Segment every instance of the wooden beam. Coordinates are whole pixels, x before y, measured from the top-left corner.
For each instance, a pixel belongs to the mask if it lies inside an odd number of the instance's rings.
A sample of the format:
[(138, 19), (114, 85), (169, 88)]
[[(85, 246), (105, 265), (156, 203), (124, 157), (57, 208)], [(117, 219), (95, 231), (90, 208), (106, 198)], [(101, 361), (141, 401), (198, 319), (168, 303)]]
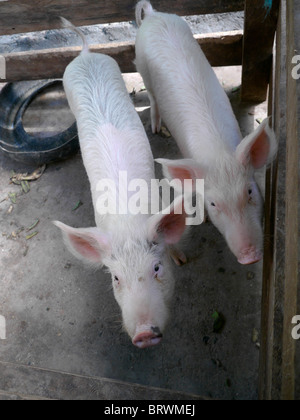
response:
[(259, 399), (276, 400), (282, 400), (300, 399), (300, 387), (299, 372), (295, 372), (300, 365), (300, 354), (295, 351), (297, 344), (292, 336), (292, 318), (296, 315), (300, 315), (300, 296), (299, 273), (300, 251), (299, 243), (300, 189), (299, 181), (300, 175), (299, 157), (300, 143), (300, 80), (293, 79), (292, 74), (293, 66), (292, 59), (300, 50), (300, 30), (299, 26), (300, 12), (300, 5), (298, 1), (291, 0), (287, 2), (282, 0), (280, 17), (277, 30), (275, 82), (273, 86), (273, 124), (279, 143), (279, 149), (277, 159), (268, 173), (267, 180), (266, 209), (266, 237), (263, 284), (260, 364), (259, 375)]
[(294, 65), (292, 62), (293, 57), (299, 53), (300, 43), (300, 33), (299, 29), (300, 9), (299, 1), (289, 0), (286, 5), (287, 9), (287, 27), (286, 50), (287, 84), (287, 105), (286, 110), (287, 114), (286, 163), (286, 181), (285, 220), (286, 224), (285, 261), (284, 307), (283, 339), (282, 362), (282, 383), (281, 398), (284, 400), (294, 400), (296, 383), (295, 360), (296, 341), (292, 336), (292, 320), (295, 315), (300, 315), (298, 311), (299, 271), (299, 207), (300, 191), (299, 178), (300, 174), (299, 159), (300, 133), (300, 91), (299, 82), (292, 77), (292, 73)]
[(201, 35), (196, 35), (195, 37), (200, 45), (208, 60), (213, 67), (229, 66), (242, 65), (243, 32), (244, 31), (230, 31), (232, 32), (213, 33)]
[[(74, 25), (79, 26), (126, 21), (131, 21), (135, 19), (135, 6), (138, 0), (78, 0), (74, 1), (66, 0), (34, 0), (30, 1), (26, 0), (11, 0), (0, 2), (0, 35), (4, 35), (60, 28), (61, 26), (58, 16), (62, 16), (72, 21)], [(181, 15), (195, 15), (213, 13), (233, 12), (243, 10), (244, 6), (244, 0), (163, 0), (152, 0), (153, 7), (160, 11), (164, 12), (175, 13)]]
[[(67, 47), (63, 48), (50, 49), (35, 51), (28, 51), (4, 55), (6, 63), (6, 82), (12, 82), (26, 80), (33, 80), (58, 78), (62, 78), (64, 72), (66, 67), (80, 52), (83, 47)], [(242, 40), (243, 36), (242, 31), (233, 31), (233, 32), (199, 35), (195, 36), (213, 66), (217, 66), (240, 65), (242, 60)], [(135, 47), (134, 42), (124, 42), (120, 43), (112, 43), (100, 45), (93, 45), (90, 47), (92, 52), (103, 53), (109, 55), (117, 60), (123, 73), (135, 72), (136, 68), (133, 62), (135, 58)]]
[(275, 0), (271, 1), (272, 7), (270, 10), (265, 7), (266, 3), (265, 0), (246, 0), (245, 5), (245, 18), (244, 35), (243, 58), (242, 87), (242, 101), (253, 102), (262, 102), (266, 100), (272, 61), (272, 55), (274, 39), (278, 16), (279, 4), (280, 0)]
[[(264, 236), (269, 239), (265, 241), (264, 248), (263, 280), (262, 291), (261, 316), (261, 330), (260, 349), (259, 372), (259, 400), (271, 400), (271, 394), (272, 380), (274, 337), (274, 332), (273, 328), (274, 322), (275, 295), (274, 272), (274, 261), (275, 247), (274, 234), (276, 222), (276, 194), (278, 170), (278, 159), (272, 165), (266, 172), (265, 204), (264, 215), (265, 222), (264, 227)], [(268, 115), (272, 115), (272, 124), (274, 129), (277, 119), (275, 112), (274, 103), (277, 99), (277, 92), (274, 86), (279, 85), (280, 70), (278, 65), (281, 61), (277, 60), (274, 64), (274, 70), (271, 76), (268, 107)], [(281, 42), (277, 42), (278, 48)]]
[[(13, 82), (25, 80), (56, 79), (62, 78), (67, 65), (81, 53), (83, 47), (65, 47), (61, 48), (48, 49), (33, 51), (27, 51), (16, 53), (11, 53), (4, 56), (6, 63), (6, 82)], [(135, 55), (134, 43), (130, 42), (114, 43), (91, 45), (89, 49), (93, 52), (106, 54), (117, 60), (121, 67), (124, 73), (129, 72), (136, 71), (133, 62)]]
[(285, 239), (285, 225), (283, 209), (277, 205), (285, 200), (284, 178), (285, 174), (285, 153), (286, 149), (285, 144), (286, 117), (281, 108), (285, 108), (286, 96), (285, 47), (285, 11), (280, 7), (276, 36), (276, 49), (270, 83), (268, 112), (272, 117), (272, 125), (279, 143), (279, 151), (276, 159), (267, 171), (266, 178), (265, 209), (265, 236), (263, 276), (261, 315), (261, 339), (259, 371), (259, 400), (279, 399), (281, 386), (281, 366), (279, 362), (281, 357), (282, 337), (280, 329), (275, 327), (283, 324), (282, 307), (282, 301), (284, 274), (280, 255), (283, 255), (281, 247)]
[(273, 127), (279, 142), (279, 148), (277, 158), (268, 172), (266, 180), (265, 217), (265, 237), (269, 239), (265, 240), (265, 255), (264, 259), (261, 327), (261, 340), (259, 374), (259, 400), (279, 400), (282, 386), (282, 373), (281, 369), (282, 351), (283, 302), (284, 268), (285, 218), (284, 206), (285, 198), (286, 132), (286, 79), (285, 56), (285, 34), (286, 30), (285, 13), (285, 5), (283, 1), (278, 22), (276, 41), (276, 62), (274, 70), (273, 82), (271, 86), (272, 92), (272, 104), (268, 104), (272, 111)]

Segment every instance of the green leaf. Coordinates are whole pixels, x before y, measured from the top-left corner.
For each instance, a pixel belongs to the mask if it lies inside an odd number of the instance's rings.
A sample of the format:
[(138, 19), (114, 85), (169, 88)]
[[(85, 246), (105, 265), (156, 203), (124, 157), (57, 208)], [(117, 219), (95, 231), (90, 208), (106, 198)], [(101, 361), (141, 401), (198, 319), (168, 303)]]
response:
[(36, 220), (31, 226), (26, 229), (27, 232), (31, 231), (33, 229), (38, 225), (39, 221), (40, 220)]
[(225, 319), (224, 315), (216, 311), (215, 311), (212, 316), (213, 320), (214, 318), (213, 331), (215, 333), (221, 333), (226, 323), (226, 319)]
[(240, 86), (232, 88), (232, 93), (238, 92), (240, 90)]
[(72, 210), (73, 212), (77, 210), (77, 209), (83, 205), (84, 204), (80, 201), (78, 201), (74, 208)]
[(36, 235), (40, 232), (36, 231), (31, 234), (26, 236), (26, 240), (29, 240), (36, 236)]
[(12, 204), (16, 204), (16, 200), (17, 194), (15, 193), (9, 193), (8, 195)]
[(27, 194), (30, 190), (30, 186), (28, 181), (21, 181), (21, 186), (24, 193)]

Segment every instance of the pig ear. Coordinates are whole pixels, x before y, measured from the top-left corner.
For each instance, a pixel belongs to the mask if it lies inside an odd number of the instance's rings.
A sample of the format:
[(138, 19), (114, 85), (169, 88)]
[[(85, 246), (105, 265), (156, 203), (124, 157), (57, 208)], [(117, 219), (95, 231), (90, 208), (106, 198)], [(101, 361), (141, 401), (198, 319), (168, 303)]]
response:
[(277, 143), (274, 132), (269, 126), (269, 118), (265, 119), (256, 130), (244, 139), (242, 141), (239, 145), (236, 150), (236, 156), (239, 162), (246, 166), (251, 165), (255, 169), (260, 169), (265, 165), (271, 163), (275, 156), (277, 152)]
[(202, 169), (197, 163), (197, 162), (192, 159), (171, 160), (165, 159), (155, 159), (156, 162), (162, 165), (163, 169), (163, 175), (170, 181), (176, 179), (181, 180), (181, 189), (185, 180), (193, 180), (193, 188), (191, 192), (195, 192), (196, 188), (196, 179), (204, 179), (206, 175), (206, 168), (202, 167)]
[(61, 229), (66, 244), (69, 249), (74, 256), (88, 263), (93, 265), (97, 265), (101, 266), (102, 264), (103, 257), (109, 253), (110, 251), (109, 239), (107, 235), (104, 234), (97, 228), (78, 229), (70, 227), (60, 222), (55, 221), (54, 225)]
[(186, 218), (187, 216), (184, 209), (184, 200), (183, 196), (179, 196), (172, 204), (172, 205), (163, 211), (151, 217), (148, 221), (148, 237), (149, 241), (157, 241), (160, 235), (162, 235), (165, 243), (168, 244), (175, 244), (179, 242), (186, 228)]

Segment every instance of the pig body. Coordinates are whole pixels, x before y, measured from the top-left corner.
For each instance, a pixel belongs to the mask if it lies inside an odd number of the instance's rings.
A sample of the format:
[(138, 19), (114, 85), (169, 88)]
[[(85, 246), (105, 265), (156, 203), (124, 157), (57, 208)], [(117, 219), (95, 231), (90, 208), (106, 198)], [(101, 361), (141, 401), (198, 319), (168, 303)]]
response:
[[(98, 182), (104, 179), (110, 179), (119, 192), (119, 173), (126, 171), (129, 182), (134, 179), (143, 179), (150, 185), (152, 179), (155, 179), (153, 157), (145, 131), (127, 92), (119, 67), (113, 59), (104, 55), (90, 53), (88, 47), (82, 34), (64, 19), (64, 25), (76, 31), (84, 40), (83, 52), (67, 68), (64, 75), (63, 83), (70, 106), (76, 118), (83, 161), (89, 178), (95, 213), (96, 227), (79, 229), (72, 228), (59, 222), (54, 222), (62, 231), (66, 244), (75, 256), (93, 266), (106, 266), (111, 273), (114, 293), (122, 311), (124, 326), (136, 347), (143, 348), (159, 343), (168, 318), (168, 304), (172, 295), (174, 283), (169, 260), (169, 247), (179, 240), (185, 228), (184, 214), (180, 215), (174, 214), (177, 207), (182, 204), (182, 200), (177, 200), (170, 208), (168, 214), (145, 215), (119, 214), (97, 214), (97, 203), (103, 192), (99, 191)], [(128, 200), (119, 194), (118, 201)], [(128, 206), (125, 201), (122, 206)]]
[(136, 42), (136, 65), (143, 78), (149, 95), (151, 106), (151, 122), (153, 133), (160, 131), (162, 117), (176, 141), (185, 159), (180, 161), (158, 160), (163, 165), (165, 175), (170, 178), (189, 179), (205, 178), (205, 205), (211, 220), (225, 237), (230, 248), (241, 264), (251, 264), (260, 260), (262, 256), (263, 237), (261, 223), (263, 203), (261, 195), (254, 178), (254, 172), (272, 160), (276, 153), (277, 147), (274, 134), (265, 121), (257, 131), (243, 139), (228, 98), (206, 58), (185, 21), (178, 16), (154, 11), (150, 3), (144, 0), (138, 3), (136, 10), (136, 19), (139, 26)]

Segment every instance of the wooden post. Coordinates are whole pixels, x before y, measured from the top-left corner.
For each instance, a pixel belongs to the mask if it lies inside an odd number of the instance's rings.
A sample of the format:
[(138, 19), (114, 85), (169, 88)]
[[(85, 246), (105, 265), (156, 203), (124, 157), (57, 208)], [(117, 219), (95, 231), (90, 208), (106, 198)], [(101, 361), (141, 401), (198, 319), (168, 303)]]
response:
[(296, 350), (297, 343), (292, 336), (292, 318), (296, 315), (300, 315), (299, 255), (299, 226), (300, 188), (299, 183), (300, 169), (299, 165), (300, 131), (300, 70), (299, 80), (295, 80), (292, 76), (293, 65), (292, 60), (300, 49), (300, 30), (299, 26), (300, 12), (300, 6), (299, 1), (290, 0), (286, 1), (282, 0), (280, 17), (277, 32), (275, 77), (273, 87), (273, 124), (279, 143), (279, 150), (277, 159), (267, 177), (266, 218), (266, 228), (265, 232), (267, 237), (265, 253), (263, 284), (260, 367), (259, 372), (259, 399), (277, 400), (282, 399), (287, 400), (300, 399), (300, 381), (295, 373), (300, 361), (300, 354)]
[[(2, 82), (10, 82), (26, 80), (34, 80), (56, 78), (62, 78), (64, 72), (67, 65), (80, 54), (82, 47), (69, 47), (19, 52), (17, 53), (4, 54), (6, 65), (6, 79)], [(210, 63), (214, 66), (220, 66), (241, 65), (242, 59), (242, 42), (243, 36), (242, 31), (235, 31), (210, 34), (198, 35), (194, 36), (201, 46)], [(135, 55), (135, 43), (131, 41), (129, 42), (113, 42), (105, 44), (89, 45), (92, 52), (107, 54), (116, 59), (123, 73), (135, 72), (136, 68), (134, 63)]]
[(299, 176), (300, 172), (299, 167), (300, 105), (300, 79), (298, 82), (292, 75), (294, 64), (292, 63), (293, 57), (300, 53), (300, 32), (299, 28), (300, 8), (299, 1), (292, 0), (288, 0), (286, 5), (287, 9), (287, 27), (286, 50), (287, 84), (287, 117), (286, 180), (286, 196), (285, 205), (286, 219), (285, 268), (284, 307), (283, 341), (282, 360), (282, 383), (281, 398), (285, 400), (291, 400), (295, 399), (295, 353), (296, 343), (292, 336), (292, 320), (294, 316), (298, 314), (298, 301), (299, 251)]
[[(59, 16), (62, 16), (70, 20), (76, 26), (92, 25), (96, 24), (129, 21), (135, 20), (135, 7), (138, 0), (78, 0), (74, 1), (66, 0), (16, 0), (0, 1), (0, 2), (0, 35), (14, 34), (39, 31), (51, 29), (57, 29), (61, 27)], [(191, 15), (232, 12), (242, 10), (244, 5), (244, 0), (151, 0), (153, 7), (162, 12), (175, 13), (179, 15)]]
[(279, 4), (280, 0), (273, 0), (271, 9), (266, 8), (266, 0), (245, 0), (245, 16), (244, 35), (243, 58), (242, 85), (242, 101), (258, 102), (262, 102), (266, 100), (272, 61), (272, 55), (274, 39), (278, 16)]

